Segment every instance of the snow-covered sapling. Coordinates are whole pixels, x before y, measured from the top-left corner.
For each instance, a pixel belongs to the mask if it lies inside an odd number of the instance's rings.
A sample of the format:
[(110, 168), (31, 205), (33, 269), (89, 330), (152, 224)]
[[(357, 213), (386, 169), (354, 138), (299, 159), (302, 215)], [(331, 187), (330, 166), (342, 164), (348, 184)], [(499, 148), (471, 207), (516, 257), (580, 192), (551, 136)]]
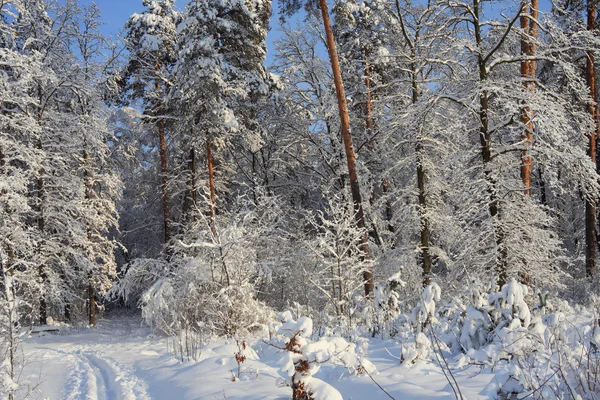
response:
[(424, 290), (417, 305), (413, 310), (411, 316), (411, 320), (416, 327), (420, 328), (421, 333), (427, 325), (436, 321), (435, 316), (436, 306), (436, 302), (439, 302), (441, 298), (441, 290), (438, 284), (432, 281)]
[(381, 284), (376, 284), (374, 291), (374, 305), (375, 311), (373, 317), (372, 335), (374, 336), (379, 333), (393, 335), (390, 324), (397, 319), (400, 313), (399, 299), (400, 299), (397, 289), (405, 287), (406, 283), (400, 278), (403, 270), (401, 266), (400, 271), (390, 277), (387, 281), (385, 285)]
[[(247, 357), (245, 353), (247, 348), (247, 346), (245, 340), (240, 340), (236, 335), (235, 339), (238, 349), (238, 351), (234, 354), (235, 360), (237, 364), (237, 379), (240, 379), (241, 373), (241, 367), (243, 363), (247, 360)], [(235, 377), (233, 377), (231, 381), (235, 381)]]
[(360, 361), (355, 351), (355, 345), (340, 337), (324, 337), (314, 342), (309, 341), (313, 331), (313, 323), (311, 319), (306, 317), (300, 317), (295, 321), (288, 310), (279, 315), (282, 324), (277, 333), (272, 345), (284, 351), (280, 362), (282, 372), (287, 376), (287, 380), (293, 391), (292, 398), (296, 400), (324, 399), (333, 400), (341, 400), (342, 396), (335, 388), (314, 376), (319, 370), (322, 364), (329, 363), (343, 366), (353, 373), (359, 373), (366, 369), (370, 373), (374, 371), (374, 367), (366, 360)]

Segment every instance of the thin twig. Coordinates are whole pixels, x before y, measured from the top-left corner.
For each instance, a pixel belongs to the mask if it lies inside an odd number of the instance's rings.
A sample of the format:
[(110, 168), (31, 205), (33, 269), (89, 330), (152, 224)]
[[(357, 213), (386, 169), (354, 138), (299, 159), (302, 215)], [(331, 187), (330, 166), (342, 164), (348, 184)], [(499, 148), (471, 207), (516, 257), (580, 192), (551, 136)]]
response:
[(385, 390), (378, 382), (376, 382), (372, 376), (364, 366), (359, 362), (360, 367), (363, 372), (379, 387), (379, 389), (383, 391), (390, 399), (395, 400), (395, 398), (394, 397), (390, 395), (390, 393)]
[[(460, 388), (456, 379), (450, 368), (450, 367), (445, 357), (442, 352), (441, 347), (439, 343), (439, 340), (433, 331), (433, 327), (430, 323), (430, 333), (434, 342), (434, 346), (437, 345), (437, 350), (438, 348), (440, 354), (439, 357), (437, 352), (434, 348), (434, 352), (442, 370), (442, 371), (451, 387), (455, 395), (458, 400), (464, 400), (464, 397), (461, 392)], [(454, 385), (452, 383), (440, 361), (440, 355), (444, 362), (445, 366), (453, 381)]]

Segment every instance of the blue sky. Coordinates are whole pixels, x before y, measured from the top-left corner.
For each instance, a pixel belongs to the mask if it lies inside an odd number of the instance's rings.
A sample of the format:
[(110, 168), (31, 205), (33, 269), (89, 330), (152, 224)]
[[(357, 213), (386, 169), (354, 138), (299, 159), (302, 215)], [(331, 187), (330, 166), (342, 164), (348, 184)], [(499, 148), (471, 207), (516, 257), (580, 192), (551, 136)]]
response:
[[(142, 0), (97, 0), (95, 1), (102, 11), (102, 19), (106, 24), (103, 28), (104, 34), (118, 33), (122, 28), (132, 13), (143, 11)], [(92, 0), (79, 0), (79, 4), (88, 4), (92, 3)]]

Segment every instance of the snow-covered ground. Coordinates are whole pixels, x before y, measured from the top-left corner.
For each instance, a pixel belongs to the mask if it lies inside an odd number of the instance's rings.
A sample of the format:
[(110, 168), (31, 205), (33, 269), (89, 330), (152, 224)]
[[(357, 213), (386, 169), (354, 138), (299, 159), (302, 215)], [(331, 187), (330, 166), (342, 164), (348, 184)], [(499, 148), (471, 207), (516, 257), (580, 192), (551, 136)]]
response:
[[(23, 345), (27, 363), (19, 382), (37, 386), (41, 398), (78, 400), (147, 399), (286, 399), (291, 397), (291, 388), (284, 386), (284, 375), (279, 364), (281, 357), (278, 350), (259, 339), (254, 339), (252, 349), (247, 352), (249, 358), (243, 365), (241, 379), (232, 382), (232, 372), (238, 371), (234, 356), (238, 348), (235, 341), (228, 342), (221, 340), (214, 341), (204, 347), (199, 361), (179, 362), (168, 350), (167, 339), (154, 334), (135, 317), (114, 317), (101, 321), (97, 329), (86, 329), (74, 334), (47, 335), (28, 339)], [(456, 398), (441, 369), (434, 364), (419, 361), (414, 365), (401, 365), (393, 356), (399, 354), (399, 343), (372, 339), (368, 346), (365, 357), (378, 368), (372, 378), (395, 399), (451, 399)], [(338, 389), (345, 399), (390, 399), (366, 374), (358, 375), (350, 374), (342, 366), (324, 365), (316, 376)], [(495, 387), (493, 374), (482, 373), (476, 366), (454, 372), (465, 400), (490, 398), (487, 388)]]

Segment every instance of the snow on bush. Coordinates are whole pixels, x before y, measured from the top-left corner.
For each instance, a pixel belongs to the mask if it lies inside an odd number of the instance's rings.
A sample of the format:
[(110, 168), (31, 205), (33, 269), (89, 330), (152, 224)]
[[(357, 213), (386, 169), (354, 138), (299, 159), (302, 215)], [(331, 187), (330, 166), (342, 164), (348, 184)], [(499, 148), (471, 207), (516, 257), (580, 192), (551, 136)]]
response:
[(375, 370), (372, 364), (366, 360), (360, 360), (356, 352), (356, 344), (348, 343), (343, 337), (322, 337), (315, 341), (310, 340), (313, 334), (313, 320), (307, 317), (300, 317), (294, 321), (291, 312), (287, 311), (279, 314), (279, 323), (271, 325), (271, 329), (278, 327), (276, 335), (271, 339), (271, 344), (282, 351), (279, 364), (282, 372), (287, 378), (287, 383), (292, 389), (293, 393), (292, 398), (296, 400), (316, 399), (321, 400), (342, 400), (341, 394), (330, 385), (314, 376), (319, 370), (322, 364), (329, 363), (342, 366), (352, 373), (374, 372)]
[(441, 298), (441, 290), (438, 284), (432, 281), (424, 290), (418, 304), (413, 310), (411, 316), (411, 320), (415, 326), (420, 326), (422, 330), (427, 324), (435, 322), (436, 302), (439, 302)]
[[(503, 286), (499, 292), (491, 292), (486, 296), (477, 282), (473, 282), (466, 305), (456, 298), (452, 307), (441, 308), (435, 321), (432, 317), (433, 329), (451, 349), (455, 361), (454, 368), (462, 368), (466, 365), (474, 365), (485, 371), (494, 373), (497, 377), (481, 392), (492, 398), (595, 399), (600, 387), (600, 358), (595, 340), (600, 340), (600, 327), (597, 317), (584, 324), (569, 322), (562, 313), (544, 315), (549, 305), (547, 293), (537, 296), (540, 301), (535, 308), (537, 314), (533, 314), (526, 300), (529, 293), (529, 288), (513, 279)], [(417, 307), (422, 311), (429, 298), (423, 296), (425, 302)]]
[[(142, 316), (147, 324), (174, 338), (173, 348), (180, 359), (195, 359), (204, 337), (211, 334), (232, 338), (237, 335), (244, 336), (263, 331), (276, 314), (257, 297), (257, 287), (262, 281), (262, 247), (266, 231), (272, 224), (266, 222), (271, 214), (255, 212), (253, 206), (240, 200), (238, 211), (218, 216), (220, 225), (213, 230), (209, 220), (200, 218), (195, 224), (193, 234), (189, 232), (182, 236), (173, 244), (171, 256), (166, 260), (137, 260), (130, 265), (126, 274), (114, 292), (129, 301), (137, 299), (142, 310)], [(187, 346), (190, 339), (193, 345)]]
[(374, 290), (374, 308), (372, 318), (367, 318), (369, 326), (373, 331), (373, 336), (379, 334), (383, 337), (390, 336), (396, 333), (394, 325), (401, 311), (399, 304), (400, 296), (397, 289), (407, 286), (401, 278), (403, 267), (400, 271), (390, 277), (385, 284), (376, 284)]

